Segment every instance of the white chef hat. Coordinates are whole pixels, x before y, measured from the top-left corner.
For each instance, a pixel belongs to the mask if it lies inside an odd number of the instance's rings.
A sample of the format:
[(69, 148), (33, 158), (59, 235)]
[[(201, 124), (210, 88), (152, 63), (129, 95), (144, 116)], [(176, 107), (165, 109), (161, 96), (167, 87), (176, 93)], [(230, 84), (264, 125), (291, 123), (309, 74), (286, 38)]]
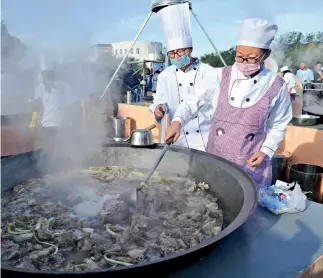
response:
[(189, 3), (184, 3), (182, 4), (178, 4), (169, 6), (164, 8), (159, 12), (162, 22), (163, 30), (167, 44), (167, 50), (169, 51), (182, 48), (187, 48), (192, 47), (191, 23), (190, 20)]
[(274, 39), (278, 29), (277, 25), (274, 24), (264, 19), (250, 18), (243, 21), (241, 26), (240, 31), (239, 37), (237, 45), (251, 46), (253, 47), (265, 49), (269, 49), (271, 44)]
[(288, 71), (289, 70), (288, 66), (283, 66), (280, 70), (280, 72)]

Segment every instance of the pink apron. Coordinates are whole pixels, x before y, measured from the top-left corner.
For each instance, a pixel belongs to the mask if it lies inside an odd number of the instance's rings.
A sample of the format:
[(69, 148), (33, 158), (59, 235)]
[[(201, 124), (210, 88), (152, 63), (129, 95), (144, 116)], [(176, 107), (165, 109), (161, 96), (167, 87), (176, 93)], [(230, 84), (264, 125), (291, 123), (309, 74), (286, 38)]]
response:
[[(211, 126), (207, 148), (207, 152), (221, 157), (239, 165), (249, 174), (260, 187), (271, 186), (272, 172), (271, 158), (267, 157), (261, 165), (255, 168), (248, 167), (246, 160), (248, 160), (252, 155), (260, 150), (266, 137), (264, 129), (264, 125), (268, 114), (271, 101), (277, 94), (284, 83), (283, 78), (277, 76), (273, 83), (263, 97), (257, 103), (250, 107), (246, 108), (237, 108), (230, 105), (228, 97), (232, 67), (225, 67), (223, 71), (218, 102), (216, 109), (211, 121)], [(248, 98), (246, 101), (250, 101)]]

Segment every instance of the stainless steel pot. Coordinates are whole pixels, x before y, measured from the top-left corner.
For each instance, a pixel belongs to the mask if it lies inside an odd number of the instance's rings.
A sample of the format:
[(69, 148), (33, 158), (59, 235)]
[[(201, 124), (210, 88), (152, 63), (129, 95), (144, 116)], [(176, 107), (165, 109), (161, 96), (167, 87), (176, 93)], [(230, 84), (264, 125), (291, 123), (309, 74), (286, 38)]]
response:
[[(188, 249), (145, 263), (141, 263), (132, 266), (104, 269), (81, 271), (44, 271), (19, 268), (2, 264), (1, 274), (5, 277), (25, 278), (32, 277), (74, 277), (93, 277), (97, 278), (110, 277), (163, 277), (201, 258), (214, 249), (219, 241), (230, 234), (245, 222), (257, 205), (257, 186), (251, 178), (238, 166), (223, 159), (204, 152), (186, 148), (171, 146), (158, 167), (158, 171), (164, 171), (169, 173), (191, 178), (197, 181), (202, 181), (209, 184), (210, 192), (217, 196), (219, 206), (223, 209), (224, 219), (223, 230), (215, 236)], [(99, 148), (83, 161), (84, 167), (95, 166), (124, 166), (150, 170), (152, 164), (160, 154), (163, 147), (158, 145), (154, 148), (131, 148), (128, 144), (112, 143), (103, 148)], [(39, 167), (44, 166), (45, 175), (48, 170), (45, 163), (38, 163), (42, 156), (42, 152), (37, 152), (1, 159), (1, 190), (9, 192), (13, 186), (32, 178), (39, 177), (41, 169)], [(71, 167), (76, 167), (80, 165), (80, 160), (74, 165), (68, 161), (64, 163), (55, 164), (58, 168), (54, 171), (63, 171)]]
[(155, 144), (151, 130), (155, 128), (157, 126), (154, 124), (144, 129), (138, 129), (132, 130), (129, 138), (128, 139), (114, 138), (116, 142), (126, 142), (130, 143), (131, 146), (142, 147), (150, 146), (155, 145)]
[(299, 183), (303, 191), (310, 192), (307, 196), (308, 198), (317, 202), (323, 202), (323, 194), (321, 184), (323, 177), (323, 168), (319, 166), (308, 164), (294, 164), (290, 166), (290, 182), (295, 182), (295, 181)]
[(290, 153), (286, 151), (282, 151), (282, 152), (277, 153), (276, 152), (272, 158), (272, 184), (275, 184), (276, 181), (279, 180), (286, 182), (286, 174), (288, 163), (288, 158), (292, 157)]
[(292, 124), (298, 126), (311, 126), (318, 125), (320, 117), (319, 116), (305, 115), (294, 115), (291, 121)]
[(131, 129), (131, 118), (129, 117), (112, 117), (113, 123), (114, 136), (115, 141), (123, 141), (127, 138), (129, 137)]

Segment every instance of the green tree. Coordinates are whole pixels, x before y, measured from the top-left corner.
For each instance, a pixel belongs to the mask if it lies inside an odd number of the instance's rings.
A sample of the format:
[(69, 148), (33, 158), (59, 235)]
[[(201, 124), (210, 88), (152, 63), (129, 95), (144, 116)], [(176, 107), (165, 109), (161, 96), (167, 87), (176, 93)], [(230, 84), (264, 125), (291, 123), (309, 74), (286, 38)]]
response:
[[(214, 67), (222, 67), (224, 66), (219, 56), (215, 53), (210, 53), (212, 54), (206, 54), (201, 57), (201, 61)], [(221, 52), (221, 55), (227, 64), (228, 65), (233, 65), (235, 61), (235, 47), (234, 49), (233, 47), (228, 50), (224, 51)]]
[(273, 47), (273, 55), (276, 59), (280, 67), (281, 66), (288, 65), (291, 70), (295, 72), (299, 66), (299, 62), (304, 62), (310, 67), (312, 67), (316, 61), (323, 60), (323, 50), (321, 46), (323, 45), (323, 32), (312, 33), (304, 34), (300, 32), (290, 32), (280, 36), (276, 41)]

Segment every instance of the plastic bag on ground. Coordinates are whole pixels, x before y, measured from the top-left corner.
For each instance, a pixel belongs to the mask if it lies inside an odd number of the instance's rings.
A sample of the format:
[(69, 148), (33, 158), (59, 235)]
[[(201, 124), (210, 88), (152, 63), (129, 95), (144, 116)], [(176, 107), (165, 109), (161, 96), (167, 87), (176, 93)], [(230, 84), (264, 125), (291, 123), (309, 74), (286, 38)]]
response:
[(285, 213), (295, 213), (304, 211), (306, 208), (306, 195), (302, 192), (299, 184), (297, 183), (288, 184), (281, 181), (277, 181), (276, 184), (266, 188), (261, 188), (259, 191), (259, 205), (267, 209), (273, 213), (277, 215)]

